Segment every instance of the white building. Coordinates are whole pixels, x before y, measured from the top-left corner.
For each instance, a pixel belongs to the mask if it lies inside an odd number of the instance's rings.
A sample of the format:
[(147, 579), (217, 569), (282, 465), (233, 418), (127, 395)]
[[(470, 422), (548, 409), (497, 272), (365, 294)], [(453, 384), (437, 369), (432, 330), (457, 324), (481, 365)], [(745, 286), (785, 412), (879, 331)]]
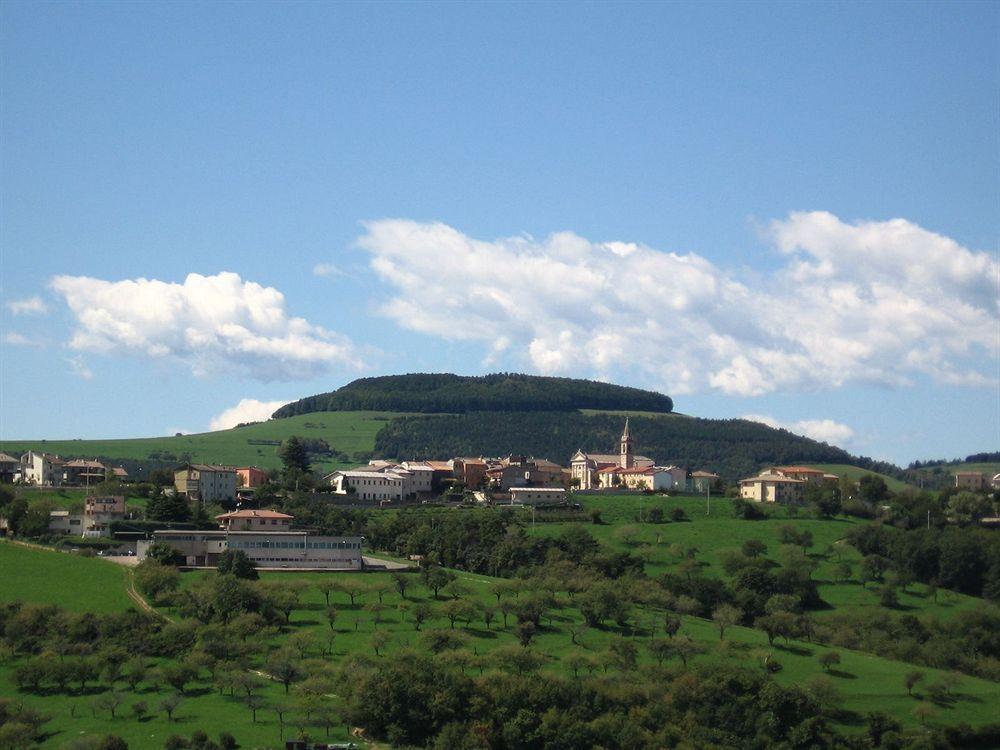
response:
[(336, 471), (325, 477), (333, 489), (334, 494), (355, 494), (359, 500), (378, 502), (403, 502), (416, 499), (419, 493), (430, 493), (434, 471), (432, 467), (424, 463), (410, 462), (395, 464), (379, 461), (357, 469)]
[(510, 487), (511, 503), (530, 506), (563, 504), (566, 500), (566, 492), (565, 488), (543, 487)]
[(606, 468), (598, 471), (597, 476), (598, 486), (603, 489), (611, 489), (615, 488), (660, 491), (673, 489), (675, 485), (674, 475), (669, 467), (660, 467), (652, 466), (640, 468), (636, 467), (627, 469), (615, 466)]
[(227, 550), (242, 550), (259, 568), (303, 568), (333, 570), (359, 570), (363, 568), (362, 549), (363, 537), (338, 537), (313, 535), (306, 531), (293, 531), (289, 529), (292, 516), (272, 511), (243, 510), (217, 516), (223, 527), (218, 530), (164, 530), (153, 532), (152, 539), (137, 541), (137, 558), (144, 559), (152, 542), (161, 542), (170, 546), (183, 557), (188, 567), (216, 567), (220, 555)]
[(58, 456), (31, 451), (22, 455), (20, 459), (20, 472), (19, 479), (22, 484), (56, 486), (61, 485), (63, 472), (63, 461)]

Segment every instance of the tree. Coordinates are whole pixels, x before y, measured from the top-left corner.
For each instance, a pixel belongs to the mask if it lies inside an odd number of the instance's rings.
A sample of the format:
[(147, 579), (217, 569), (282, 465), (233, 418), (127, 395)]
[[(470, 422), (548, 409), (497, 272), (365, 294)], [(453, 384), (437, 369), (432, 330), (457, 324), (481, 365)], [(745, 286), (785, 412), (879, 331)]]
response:
[(924, 673), (920, 671), (910, 671), (904, 677), (904, 685), (907, 691), (908, 696), (912, 696), (913, 688), (924, 679)]
[(419, 603), (413, 607), (410, 614), (415, 626), (415, 630), (419, 631), (423, 622), (427, 620), (431, 615), (432, 611), (429, 605), (423, 603)]
[(396, 589), (402, 599), (406, 599), (406, 590), (409, 584), (409, 578), (403, 573), (396, 572), (391, 575), (392, 582)]
[(146, 677), (147, 669), (145, 660), (141, 657), (134, 657), (123, 664), (123, 675), (132, 692), (136, 691), (137, 687)]
[(537, 630), (536, 625), (530, 621), (522, 621), (524, 622), (519, 622), (515, 629), (521, 646), (526, 648), (529, 645)]
[(455, 580), (455, 574), (450, 571), (440, 567), (434, 567), (428, 571), (426, 578), (426, 585), (433, 593), (434, 598), (437, 599), (440, 590)]
[(146, 555), (144, 559), (150, 561), (166, 566), (174, 565), (183, 561), (182, 556), (172, 547), (164, 542), (153, 542), (147, 549)]
[(124, 701), (125, 697), (122, 693), (113, 690), (101, 694), (94, 699), (94, 706), (99, 709), (108, 710), (112, 719), (116, 718), (116, 712), (118, 708)]
[(889, 490), (883, 478), (874, 474), (865, 474), (858, 482), (858, 496), (865, 502), (871, 505), (875, 505), (883, 503), (889, 496)]
[(727, 604), (722, 604), (716, 608), (713, 612), (712, 618), (719, 630), (721, 640), (723, 639), (726, 628), (736, 624), (739, 620), (741, 616), (741, 612), (737, 608)]
[(171, 694), (162, 699), (159, 704), (159, 709), (167, 715), (168, 721), (173, 721), (173, 716), (176, 710), (182, 701), (182, 698), (180, 694)]
[(129, 750), (129, 747), (125, 740), (116, 735), (107, 735), (95, 746), (95, 750)]
[(667, 636), (672, 639), (680, 629), (681, 625), (681, 618), (670, 612), (666, 612), (664, 615), (664, 630)]
[(181, 663), (169, 663), (164, 665), (161, 669), (164, 680), (180, 694), (184, 694), (184, 689), (187, 684), (195, 679), (197, 675), (197, 671), (189, 665), (183, 662)]
[(148, 713), (148, 704), (144, 701), (137, 701), (131, 705), (132, 714), (140, 724)]
[(685, 668), (687, 667), (689, 659), (702, 652), (702, 647), (688, 636), (683, 636), (675, 639), (673, 644), (674, 652), (680, 657)]
[[(149, 500), (145, 513), (146, 519), (156, 521), (179, 522), (188, 521), (191, 517), (191, 511), (185, 496), (171, 491), (169, 493), (161, 492)], [(169, 560), (162, 561), (169, 565)]]
[(276, 654), (267, 663), (266, 670), (274, 679), (283, 684), (286, 694), (288, 694), (291, 683), (298, 680), (303, 676), (299, 666), (286, 656), (282, 654)]
[(244, 702), (252, 714), (252, 722), (257, 723), (257, 712), (267, 706), (266, 702), (263, 697), (255, 694), (250, 694), (245, 697)]
[(829, 672), (833, 666), (840, 664), (841, 658), (838, 652), (832, 651), (827, 651), (818, 656), (818, 661), (825, 672)]
[(238, 578), (246, 580), (258, 580), (258, 575), (255, 563), (249, 558), (243, 550), (231, 550), (227, 549), (219, 557), (217, 568), (220, 574), (231, 574)]
[(743, 554), (752, 559), (754, 559), (767, 552), (767, 545), (761, 540), (755, 538), (753, 539), (749, 539), (744, 542), (741, 549), (742, 549)]
[(609, 650), (617, 667), (623, 671), (631, 671), (635, 669), (637, 664), (638, 649), (633, 641), (622, 637), (618, 637), (611, 641), (609, 645)]
[(325, 603), (327, 607), (330, 607), (330, 596), (332, 592), (339, 590), (338, 583), (331, 577), (329, 578), (323, 578), (315, 584), (316, 589), (324, 596)]
[(389, 640), (388, 634), (384, 631), (376, 631), (372, 636), (371, 644), (376, 656), (380, 656), (381, 649), (385, 647)]
[(303, 474), (308, 474), (312, 471), (308, 452), (304, 443), (299, 437), (293, 435), (284, 441), (284, 443), (279, 447), (278, 455), (283, 464), (286, 473), (299, 472)]
[(930, 703), (922, 702), (915, 707), (912, 714), (919, 720), (922, 726), (926, 726), (927, 720), (936, 716), (937, 713)]
[(495, 617), (497, 610), (496, 606), (487, 605), (482, 608), (481, 613), (482, 618), (488, 630), (491, 630), (491, 624)]

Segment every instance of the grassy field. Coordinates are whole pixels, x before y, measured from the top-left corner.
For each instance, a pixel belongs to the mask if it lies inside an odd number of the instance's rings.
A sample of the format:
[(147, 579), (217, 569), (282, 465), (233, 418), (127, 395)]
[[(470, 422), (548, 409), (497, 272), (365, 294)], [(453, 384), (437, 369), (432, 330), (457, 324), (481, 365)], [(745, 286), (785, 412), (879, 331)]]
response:
[(913, 486), (893, 477), (846, 464), (809, 464), (813, 467), (836, 475), (842, 477), (846, 476), (856, 481), (866, 474), (874, 474), (883, 478), (888, 488), (893, 492), (898, 492)]
[[(373, 450), (375, 436), (388, 419), (399, 415), (387, 412), (324, 412), (275, 420), (222, 431), (170, 437), (105, 440), (52, 440), (32, 441), (0, 440), (0, 451), (10, 453), (38, 450), (65, 456), (103, 456), (111, 458), (148, 459), (153, 454), (190, 455), (192, 461), (230, 465), (255, 465), (267, 469), (280, 467), (275, 445), (253, 445), (256, 440), (283, 440), (293, 435), (308, 438), (324, 439), (336, 453), (352, 454)], [(315, 461), (316, 468), (331, 470), (356, 462), (341, 463), (334, 460)]]
[[(835, 566), (843, 561), (852, 565), (856, 574), (861, 557), (854, 548), (842, 541), (851, 528), (864, 521), (854, 518), (814, 519), (804, 511), (791, 515), (785, 506), (767, 507), (767, 520), (749, 521), (732, 517), (733, 502), (725, 498), (712, 498), (710, 515), (705, 497), (633, 496), (593, 496), (581, 498), (585, 509), (599, 508), (603, 524), (586, 526), (587, 532), (611, 547), (640, 555), (645, 561), (647, 574), (654, 576), (675, 568), (685, 550), (695, 547), (702, 574), (715, 577), (725, 577), (721, 562), (726, 553), (738, 550), (748, 539), (759, 539), (767, 545), (766, 556), (780, 562), (782, 550), (779, 534), (781, 527), (789, 524), (813, 534), (813, 545), (807, 550), (816, 567), (813, 577), (817, 582), (821, 596), (833, 609), (817, 612), (817, 618), (843, 607), (878, 609), (881, 605), (875, 588), (865, 588), (857, 581), (837, 582), (833, 573)], [(914, 585), (899, 593), (900, 610), (910, 614), (933, 615), (945, 620), (961, 610), (980, 606), (981, 600), (954, 592), (940, 592), (936, 601), (926, 596), (922, 586)], [(668, 520), (674, 507), (683, 509), (688, 520), (680, 522), (648, 523), (648, 512), (658, 506)], [(559, 536), (568, 523), (538, 523), (529, 532), (549, 536)]]
[(70, 611), (110, 612), (121, 611), (135, 605), (125, 593), (125, 569), (106, 561), (43, 549), (30, 548), (9, 542), (0, 542), (0, 602), (17, 600), (58, 605)]

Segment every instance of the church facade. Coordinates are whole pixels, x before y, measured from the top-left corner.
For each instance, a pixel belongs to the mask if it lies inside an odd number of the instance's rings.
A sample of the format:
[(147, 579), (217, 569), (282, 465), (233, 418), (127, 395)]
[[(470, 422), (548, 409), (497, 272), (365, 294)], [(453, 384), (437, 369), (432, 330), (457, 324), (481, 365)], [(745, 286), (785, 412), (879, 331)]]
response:
[(578, 489), (610, 488), (615, 486), (659, 489), (655, 471), (653, 458), (634, 454), (634, 441), (631, 434), (627, 417), (620, 441), (618, 454), (589, 454), (579, 450), (573, 455), (570, 461), (572, 484)]

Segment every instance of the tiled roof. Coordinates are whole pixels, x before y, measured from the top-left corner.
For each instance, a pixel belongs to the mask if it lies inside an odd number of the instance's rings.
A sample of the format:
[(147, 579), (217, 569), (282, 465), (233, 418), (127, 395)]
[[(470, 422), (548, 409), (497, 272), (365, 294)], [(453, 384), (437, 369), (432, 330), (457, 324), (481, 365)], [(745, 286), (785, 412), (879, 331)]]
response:
[(793, 473), (823, 474), (824, 472), (811, 467), (799, 466), (778, 466), (774, 467), (777, 471)]
[(755, 477), (740, 480), (740, 483), (766, 482), (779, 483), (805, 484), (806, 480), (795, 479), (776, 475), (760, 475)]
[(695, 471), (691, 473), (691, 477), (702, 478), (718, 478), (717, 474), (711, 472), (701, 471)]
[(248, 519), (252, 518), (269, 519), (292, 519), (293, 516), (275, 511), (271, 510), (262, 510), (244, 509), (221, 514), (216, 516), (217, 519)]

